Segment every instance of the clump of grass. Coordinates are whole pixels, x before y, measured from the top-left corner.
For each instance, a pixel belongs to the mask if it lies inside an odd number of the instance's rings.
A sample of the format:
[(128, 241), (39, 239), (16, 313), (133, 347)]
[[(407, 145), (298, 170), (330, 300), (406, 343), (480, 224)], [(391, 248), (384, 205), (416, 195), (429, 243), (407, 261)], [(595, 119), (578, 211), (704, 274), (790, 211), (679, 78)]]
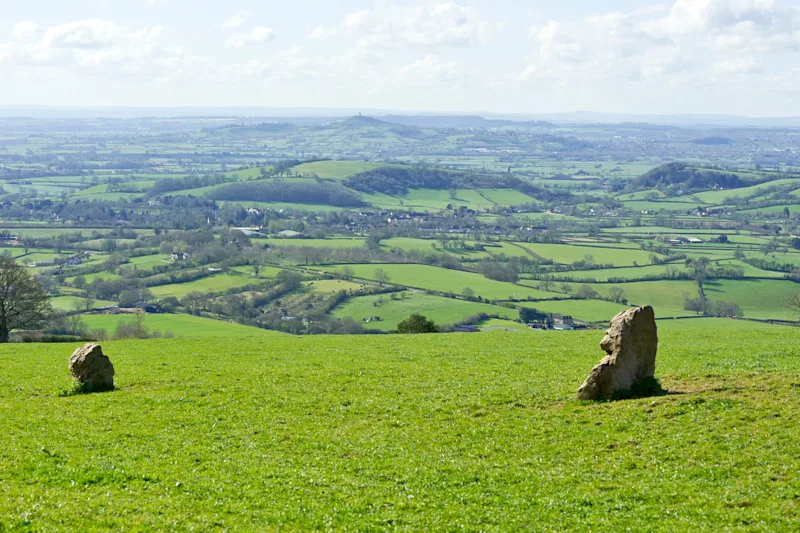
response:
[(663, 396), (667, 394), (658, 379), (654, 377), (647, 377), (642, 380), (634, 384), (630, 389), (620, 390), (613, 395), (612, 400), (618, 400), (642, 398), (657, 396)]
[(105, 386), (93, 387), (86, 383), (74, 382), (70, 387), (59, 392), (58, 396), (61, 397), (75, 396), (77, 395), (112, 391), (116, 389), (113, 385), (109, 386)]

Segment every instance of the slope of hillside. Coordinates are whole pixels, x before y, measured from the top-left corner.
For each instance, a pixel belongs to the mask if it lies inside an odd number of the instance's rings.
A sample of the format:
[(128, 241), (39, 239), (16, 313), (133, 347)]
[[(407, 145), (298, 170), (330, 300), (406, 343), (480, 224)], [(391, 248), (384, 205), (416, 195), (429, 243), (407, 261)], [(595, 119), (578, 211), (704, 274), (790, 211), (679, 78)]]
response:
[(602, 354), (597, 345), (602, 332), (523, 332), (411, 336), (220, 339), (186, 339), (103, 343), (115, 367), (117, 391), (95, 395), (59, 396), (70, 384), (65, 361), (76, 345), (1, 345), (5, 371), (0, 377), (3, 423), (0, 427), (0, 531), (244, 531), (299, 530), (366, 531), (524, 531), (796, 531), (800, 457), (795, 421), (800, 407), (800, 331), (775, 328), (717, 334), (704, 330), (660, 331), (657, 373), (669, 395), (607, 403), (582, 403), (574, 399), (575, 390)]

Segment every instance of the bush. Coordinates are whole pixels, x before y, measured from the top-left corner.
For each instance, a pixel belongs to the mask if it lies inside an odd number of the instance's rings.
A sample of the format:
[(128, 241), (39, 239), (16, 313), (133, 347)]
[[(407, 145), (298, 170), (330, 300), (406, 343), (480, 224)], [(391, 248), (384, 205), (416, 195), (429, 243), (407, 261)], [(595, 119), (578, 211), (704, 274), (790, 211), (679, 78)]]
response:
[(132, 321), (122, 321), (117, 324), (114, 337), (116, 340), (127, 339), (146, 339), (149, 337), (147, 328), (144, 323), (144, 315), (140, 313), (136, 313)]
[(400, 322), (397, 329), (398, 333), (408, 334), (427, 333), (435, 333), (440, 331), (434, 322), (419, 314), (415, 314), (410, 316), (407, 320)]
[(589, 285), (583, 283), (578, 289), (573, 298), (580, 299), (599, 299), (600, 297), (599, 293), (593, 288)]

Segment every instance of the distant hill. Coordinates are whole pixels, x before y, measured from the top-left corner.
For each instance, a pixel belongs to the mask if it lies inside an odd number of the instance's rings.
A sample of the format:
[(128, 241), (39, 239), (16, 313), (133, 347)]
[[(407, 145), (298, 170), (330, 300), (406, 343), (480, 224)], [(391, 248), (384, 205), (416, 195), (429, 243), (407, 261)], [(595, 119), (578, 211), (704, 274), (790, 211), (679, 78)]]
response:
[(213, 128), (209, 130), (218, 134), (234, 137), (248, 138), (253, 137), (265, 137), (286, 135), (298, 129), (298, 126), (286, 123), (260, 123), (262, 124), (240, 125), (228, 125), (217, 128)]
[(401, 115), (387, 115), (380, 118), (390, 122), (410, 126), (424, 128), (488, 128), (511, 127), (515, 126), (522, 127), (536, 127), (551, 128), (552, 124), (540, 121), (528, 121), (520, 122), (512, 120), (502, 119), (489, 119), (475, 115), (417, 115), (413, 116)]
[(395, 127), (398, 125), (389, 122), (383, 121), (372, 117), (357, 115), (336, 123), (337, 126), (351, 128), (366, 127), (389, 128)]
[(690, 142), (696, 144), (713, 146), (711, 145), (725, 145), (732, 144), (733, 140), (725, 137), (715, 136), (710, 137), (704, 137), (695, 139)]
[(727, 189), (742, 187), (752, 184), (744, 181), (738, 174), (711, 169), (698, 168), (681, 162), (673, 162), (654, 168), (641, 176), (632, 180), (625, 189), (629, 192), (647, 189), (682, 189), (683, 193), (711, 189), (718, 185)]

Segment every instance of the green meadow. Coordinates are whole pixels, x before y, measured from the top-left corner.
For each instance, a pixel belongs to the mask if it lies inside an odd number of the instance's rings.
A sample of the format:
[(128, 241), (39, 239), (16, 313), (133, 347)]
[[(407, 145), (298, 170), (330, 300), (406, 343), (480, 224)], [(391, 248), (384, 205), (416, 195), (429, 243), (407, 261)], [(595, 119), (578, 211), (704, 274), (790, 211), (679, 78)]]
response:
[(231, 274), (221, 273), (199, 279), (195, 281), (156, 286), (150, 289), (153, 295), (158, 298), (164, 298), (170, 296), (181, 298), (194, 291), (198, 291), (202, 293), (213, 292), (211, 293), (223, 292), (229, 289), (237, 288), (257, 282), (257, 280), (244, 275)]
[(577, 246), (564, 244), (520, 243), (526, 248), (541, 257), (555, 262), (568, 264), (583, 260), (588, 255), (592, 256), (594, 262), (600, 264), (607, 264), (615, 266), (632, 266), (636, 263), (642, 265), (648, 264), (651, 253), (640, 249), (621, 249), (596, 246)]
[(389, 294), (364, 296), (352, 298), (335, 310), (333, 315), (338, 318), (350, 317), (360, 322), (372, 317), (380, 317), (381, 321), (371, 321), (363, 325), (367, 328), (388, 331), (396, 329), (398, 323), (413, 314), (420, 314), (432, 319), (439, 325), (449, 325), (475, 314), (482, 313), (516, 319), (519, 315), (517, 310), (489, 304), (446, 298), (420, 293), (407, 293), (392, 300)]
[[(537, 299), (546, 299), (557, 297), (557, 293), (548, 292), (510, 283), (491, 280), (479, 274), (424, 265), (414, 264), (358, 264), (349, 266), (356, 277), (371, 280), (375, 279), (375, 269), (381, 269), (389, 275), (389, 282), (413, 288), (424, 289), (459, 294), (466, 288), (471, 288), (477, 296), (492, 300), (523, 299), (529, 297)], [(331, 269), (338, 272), (342, 271), (344, 265), (333, 265)]]
[(0, 439), (0, 529), (6, 531), (436, 531), (646, 531), (650, 532), (795, 531), (799, 522), (800, 446), (796, 437), (796, 415), (800, 407), (800, 329), (678, 330), (660, 331), (657, 373), (668, 395), (614, 402), (587, 403), (574, 400), (575, 391), (602, 354), (597, 345), (603, 332), (504, 332), (419, 336), (207, 338), (112, 342), (102, 344), (115, 366), (117, 391), (100, 394), (61, 396), (70, 385), (66, 360), (77, 344), (0, 345), (4, 371), (0, 376)]
[[(280, 333), (268, 330), (212, 319), (185, 314), (145, 314), (144, 319), (144, 324), (150, 332), (159, 331), (163, 334), (169, 332), (178, 337), (228, 337), (233, 338), (255, 336), (281, 335)], [(82, 317), (89, 330), (105, 330), (111, 336), (120, 322), (132, 322), (134, 317), (129, 314), (89, 314)]]

